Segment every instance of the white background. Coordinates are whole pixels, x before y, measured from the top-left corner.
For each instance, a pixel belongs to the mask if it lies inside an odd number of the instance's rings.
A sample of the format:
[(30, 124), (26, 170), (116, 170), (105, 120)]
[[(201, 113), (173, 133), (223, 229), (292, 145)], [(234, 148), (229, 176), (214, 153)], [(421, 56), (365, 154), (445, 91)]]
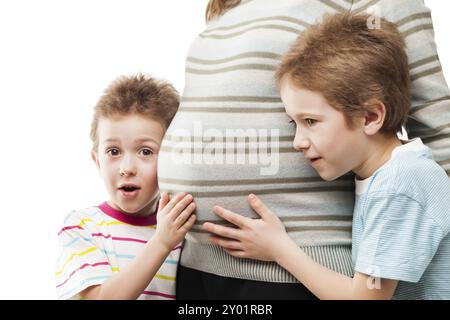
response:
[[(144, 72), (170, 80), (181, 93), (184, 86), (184, 60), (191, 41), (204, 29), (204, 10), (208, 0), (38, 0), (0, 0), (0, 253), (0, 299), (55, 299), (54, 265), (56, 257), (56, 237), (63, 215), (71, 209), (77, 209), (101, 203), (107, 196), (90, 157), (89, 130), (93, 107), (105, 86), (118, 75)], [(449, 0), (425, 0), (432, 12), (439, 54), (446, 78), (450, 80), (450, 42), (444, 40), (450, 28), (448, 18)]]

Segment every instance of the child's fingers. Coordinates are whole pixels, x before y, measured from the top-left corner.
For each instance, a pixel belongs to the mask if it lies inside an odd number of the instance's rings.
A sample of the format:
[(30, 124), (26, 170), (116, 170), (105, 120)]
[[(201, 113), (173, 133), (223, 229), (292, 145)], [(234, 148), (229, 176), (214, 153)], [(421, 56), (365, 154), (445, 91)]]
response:
[(192, 195), (189, 194), (179, 200), (173, 208), (169, 211), (168, 216), (170, 216), (173, 218), (171, 219), (176, 219), (177, 216), (193, 201), (193, 199)]
[(185, 233), (186, 233), (191, 229), (195, 222), (196, 218), (197, 217), (193, 214), (191, 214), (187, 221), (178, 229), (181, 230)]
[(230, 222), (238, 227), (242, 229), (246, 226), (251, 219), (244, 217), (233, 212), (229, 210), (223, 208), (219, 206), (214, 206), (213, 211), (216, 214), (220, 217)]
[(224, 249), (235, 250), (242, 250), (242, 244), (240, 241), (232, 240), (215, 236), (211, 236), (208, 240), (213, 244), (223, 247)]
[(247, 253), (244, 251), (239, 250), (235, 250), (224, 248), (225, 251), (229, 254), (235, 257), (240, 258), (248, 258)]
[(187, 193), (183, 192), (181, 193), (179, 193), (168, 202), (164, 209), (167, 210), (168, 213), (172, 212), (171, 211), (177, 203), (185, 197)]
[(248, 201), (250, 205), (254, 210), (256, 212), (260, 215), (263, 220), (269, 219), (273, 217), (274, 215), (267, 207), (258, 197), (251, 193), (248, 197)]
[(160, 201), (159, 202), (158, 211), (160, 211), (166, 206), (169, 201), (170, 198), (168, 194), (169, 193), (163, 192), (161, 195)]
[(196, 205), (194, 202), (192, 202), (177, 216), (174, 222), (174, 223), (177, 229), (181, 227), (186, 221), (193, 212), (194, 212)]

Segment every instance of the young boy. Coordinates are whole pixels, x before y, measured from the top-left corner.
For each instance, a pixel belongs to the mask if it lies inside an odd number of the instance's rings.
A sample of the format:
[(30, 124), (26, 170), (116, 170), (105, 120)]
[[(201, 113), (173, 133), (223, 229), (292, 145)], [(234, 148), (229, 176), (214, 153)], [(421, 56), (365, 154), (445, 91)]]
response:
[(111, 84), (96, 105), (91, 130), (91, 138), (93, 142), (92, 157), (109, 193), (109, 200), (98, 206), (68, 213), (59, 234), (59, 255), (57, 265), (57, 294), (60, 299), (78, 298), (87, 299), (175, 299), (175, 278), (182, 240), (195, 221), (193, 213), (195, 206), (191, 196), (182, 192), (171, 199), (165, 192), (159, 200), (156, 166), (158, 153), (163, 136), (178, 108), (179, 97), (176, 91), (170, 84), (141, 75), (129, 77), (122, 77)]
[(216, 234), (211, 241), (222, 246), (232, 256), (274, 261), (290, 272), (320, 299), (450, 299), (450, 181), (444, 170), (434, 161), (428, 148), (418, 139), (403, 142), (397, 136), (406, 120), (410, 104), (410, 77), (404, 39), (394, 24), (380, 18), (380, 28), (372, 29), (368, 24), (374, 19), (366, 15), (351, 15), (326, 16), (323, 21), (304, 32), (282, 60), (276, 75), (287, 114), (296, 125), (294, 148), (301, 152), (323, 179), (331, 181), (352, 170), (356, 175), (356, 200), (353, 219), (352, 257), (355, 275), (351, 278), (328, 269), (309, 258), (287, 234), (281, 221), (254, 195), (249, 195), (249, 204), (263, 219), (251, 220), (219, 207), (214, 208), (217, 214), (238, 226), (240, 230), (233, 230), (209, 223), (204, 224), (205, 229)]

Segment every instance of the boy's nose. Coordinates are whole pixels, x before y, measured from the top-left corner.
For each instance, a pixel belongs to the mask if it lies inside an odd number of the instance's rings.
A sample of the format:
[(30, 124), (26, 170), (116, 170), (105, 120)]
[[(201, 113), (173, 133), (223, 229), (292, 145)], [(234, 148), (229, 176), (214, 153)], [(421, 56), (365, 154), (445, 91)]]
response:
[(124, 157), (123, 161), (121, 163), (119, 170), (120, 175), (123, 176), (131, 176), (136, 175), (137, 169), (133, 162), (133, 160), (128, 157)]
[(310, 145), (309, 141), (306, 137), (302, 135), (296, 134), (296, 135), (293, 142), (293, 147), (296, 151), (300, 151), (300, 152), (304, 151), (308, 149)]
[(120, 169), (120, 176), (124, 177), (133, 176), (137, 173), (134, 171), (121, 168)]

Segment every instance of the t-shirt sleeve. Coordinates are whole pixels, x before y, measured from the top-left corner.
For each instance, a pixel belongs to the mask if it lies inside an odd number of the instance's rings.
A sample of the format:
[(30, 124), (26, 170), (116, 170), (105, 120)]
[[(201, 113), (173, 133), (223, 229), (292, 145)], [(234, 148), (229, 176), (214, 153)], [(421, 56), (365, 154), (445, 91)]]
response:
[(408, 196), (399, 194), (383, 195), (371, 196), (365, 211), (363, 226), (355, 262), (355, 271), (375, 277), (411, 282), (418, 282), (434, 256), (444, 235), (444, 233), (439, 225), (425, 213), (420, 203)]
[(112, 275), (112, 271), (106, 255), (102, 249), (91, 236), (86, 222), (91, 220), (78, 212), (75, 211), (68, 214), (64, 220), (63, 225), (58, 234), (58, 252), (56, 266), (56, 289), (58, 299), (79, 299), (79, 293), (90, 286), (101, 284)]

